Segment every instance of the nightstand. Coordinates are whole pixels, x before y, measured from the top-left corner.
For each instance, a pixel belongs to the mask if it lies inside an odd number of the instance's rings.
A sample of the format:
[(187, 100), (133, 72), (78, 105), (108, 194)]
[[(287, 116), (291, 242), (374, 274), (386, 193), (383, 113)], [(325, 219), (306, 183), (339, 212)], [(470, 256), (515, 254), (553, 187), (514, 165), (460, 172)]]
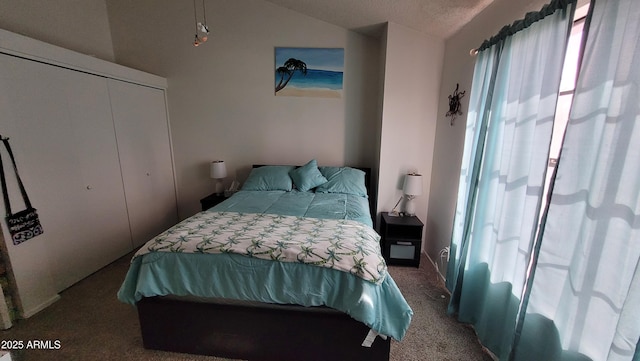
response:
[(202, 211), (204, 211), (220, 203), (226, 199), (228, 198), (223, 195), (225, 194), (219, 194), (213, 193), (200, 200)]
[(381, 245), (383, 256), (389, 265), (402, 265), (419, 267), (422, 238), (423, 223), (415, 216), (396, 217), (383, 213), (381, 219), (380, 231), (381, 235)]

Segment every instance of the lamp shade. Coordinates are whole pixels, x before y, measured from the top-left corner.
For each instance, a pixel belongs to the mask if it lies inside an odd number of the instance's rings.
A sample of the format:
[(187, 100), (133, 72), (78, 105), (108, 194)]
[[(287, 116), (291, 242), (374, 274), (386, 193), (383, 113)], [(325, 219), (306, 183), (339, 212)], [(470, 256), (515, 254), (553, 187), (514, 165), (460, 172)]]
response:
[(419, 174), (412, 173), (406, 175), (404, 180), (403, 193), (406, 195), (416, 196), (422, 194), (422, 187), (423, 189), (422, 180), (422, 176)]
[(221, 179), (227, 177), (227, 173), (226, 166), (224, 161), (217, 160), (210, 163), (210, 177), (214, 179)]

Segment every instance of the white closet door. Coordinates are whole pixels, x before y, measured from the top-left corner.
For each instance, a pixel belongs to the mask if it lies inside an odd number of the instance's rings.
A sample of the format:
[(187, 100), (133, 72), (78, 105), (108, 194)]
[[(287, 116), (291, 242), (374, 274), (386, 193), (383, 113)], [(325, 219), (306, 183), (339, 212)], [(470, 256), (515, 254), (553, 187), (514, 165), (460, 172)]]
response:
[[(9, 243), (8, 250), (24, 310), (39, 309), (38, 303), (47, 298), (39, 288), (52, 292), (45, 275), (51, 275), (55, 292), (62, 290), (130, 251), (132, 247), (109, 99), (107, 80), (102, 77), (0, 54), (0, 134), (10, 137), (20, 172), (33, 205), (38, 211), (45, 234), (15, 246)], [(17, 211), (22, 205), (17, 188), (12, 186), (12, 201)]]
[(134, 247), (139, 246), (177, 222), (177, 207), (169, 131), (164, 91), (115, 80), (109, 80), (109, 90), (117, 140), (131, 230)]

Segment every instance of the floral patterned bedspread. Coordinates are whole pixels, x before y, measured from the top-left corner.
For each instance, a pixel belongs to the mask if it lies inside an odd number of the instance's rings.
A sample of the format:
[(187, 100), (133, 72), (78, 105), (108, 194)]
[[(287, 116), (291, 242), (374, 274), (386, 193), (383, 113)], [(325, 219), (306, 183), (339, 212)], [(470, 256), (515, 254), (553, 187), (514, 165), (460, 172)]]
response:
[(386, 264), (381, 254), (379, 244), (380, 236), (371, 228), (356, 221), (297, 217), (268, 214), (205, 211), (197, 214), (179, 223), (148, 242), (138, 251), (134, 257), (152, 252), (219, 253), (234, 253), (252, 257), (284, 262), (296, 262), (348, 272), (375, 284), (382, 283), (387, 273)]

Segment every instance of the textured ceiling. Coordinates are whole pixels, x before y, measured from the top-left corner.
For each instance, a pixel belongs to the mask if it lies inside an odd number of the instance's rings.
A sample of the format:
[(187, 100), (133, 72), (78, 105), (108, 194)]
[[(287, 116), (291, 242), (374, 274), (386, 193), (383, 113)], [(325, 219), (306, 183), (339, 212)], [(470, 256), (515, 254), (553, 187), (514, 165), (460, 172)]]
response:
[(375, 36), (385, 22), (392, 22), (413, 29), (426, 34), (445, 39), (452, 35), (494, 0), (266, 0), (272, 3), (344, 28)]

